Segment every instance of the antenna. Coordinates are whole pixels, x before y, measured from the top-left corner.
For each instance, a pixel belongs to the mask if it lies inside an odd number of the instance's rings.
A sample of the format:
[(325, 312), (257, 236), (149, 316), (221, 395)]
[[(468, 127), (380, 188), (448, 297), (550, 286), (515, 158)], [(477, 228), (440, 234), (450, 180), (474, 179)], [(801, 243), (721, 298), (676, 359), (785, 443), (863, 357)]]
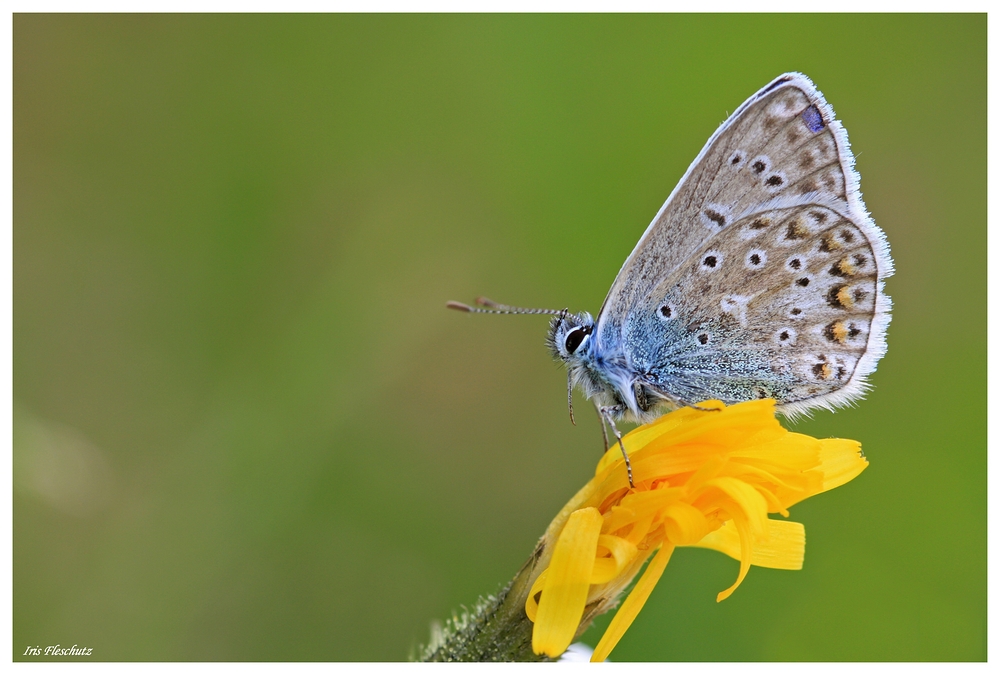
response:
[(484, 297), (478, 297), (475, 302), (481, 307), (473, 307), (460, 302), (452, 301), (447, 302), (446, 306), (451, 309), (464, 312), (471, 313), (510, 314), (532, 314), (565, 315), (569, 309), (558, 310), (530, 308), (522, 308), (501, 304)]

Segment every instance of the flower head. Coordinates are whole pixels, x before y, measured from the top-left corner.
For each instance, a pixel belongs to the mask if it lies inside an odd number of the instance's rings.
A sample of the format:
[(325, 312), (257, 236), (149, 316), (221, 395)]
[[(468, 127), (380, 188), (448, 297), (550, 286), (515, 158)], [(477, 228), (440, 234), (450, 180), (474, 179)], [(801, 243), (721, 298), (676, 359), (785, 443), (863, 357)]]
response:
[(649, 557), (653, 559), (613, 619), (594, 652), (592, 661), (604, 660), (638, 614), (678, 545), (716, 549), (740, 561), (740, 572), (734, 584), (717, 595), (718, 602), (726, 598), (741, 584), (751, 565), (785, 569), (801, 569), (804, 553), (804, 528), (800, 523), (768, 518), (769, 512), (788, 516), (787, 508), (803, 499), (846, 483), (868, 466), (856, 440), (818, 439), (784, 430), (774, 417), (774, 400), (765, 399), (728, 406), (713, 400), (699, 406), (718, 410), (679, 409), (629, 433), (624, 440), (635, 475), (635, 489), (631, 489), (619, 446), (611, 447), (598, 464), (594, 478), (575, 495), (550, 525), (543, 538), (544, 551), (524, 609), (534, 623), (532, 645), (535, 653), (558, 657), (590, 620), (613, 606)]

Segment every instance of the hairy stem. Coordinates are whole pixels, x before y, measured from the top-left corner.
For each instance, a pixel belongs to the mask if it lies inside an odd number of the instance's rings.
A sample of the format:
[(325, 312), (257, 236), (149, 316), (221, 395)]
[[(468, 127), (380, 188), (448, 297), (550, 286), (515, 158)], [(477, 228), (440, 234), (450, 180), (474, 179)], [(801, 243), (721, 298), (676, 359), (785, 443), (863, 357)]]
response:
[(419, 651), (415, 660), (426, 662), (443, 661), (475, 662), (490, 661), (548, 661), (548, 657), (534, 654), (531, 645), (533, 624), (525, 614), (524, 607), (537, 564), (545, 547), (541, 542), (531, 556), (508, 585), (497, 595), (480, 600), (473, 609), (451, 619), (443, 626), (438, 625), (433, 628), (431, 642)]

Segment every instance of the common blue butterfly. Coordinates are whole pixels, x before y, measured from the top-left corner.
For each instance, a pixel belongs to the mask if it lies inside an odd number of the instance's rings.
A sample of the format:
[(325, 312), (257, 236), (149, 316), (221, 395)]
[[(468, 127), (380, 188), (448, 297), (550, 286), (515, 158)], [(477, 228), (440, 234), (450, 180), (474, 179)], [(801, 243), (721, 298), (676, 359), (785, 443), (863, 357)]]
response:
[(863, 396), (870, 386), (867, 379), (885, 352), (891, 302), (882, 285), (894, 270), (885, 236), (870, 218), (862, 199), (846, 132), (823, 97), (806, 76), (790, 72), (777, 78), (743, 103), (710, 138), (645, 231), (618, 274), (596, 319), (585, 312), (515, 308), (480, 298), (478, 308), (451, 301), (449, 307), (464, 311), (494, 313), (541, 313), (553, 315), (547, 340), (551, 352), (567, 365), (571, 417), (573, 387), (580, 387), (621, 441), (614, 420), (649, 422), (667, 410), (715, 398), (728, 404), (758, 398), (775, 398), (779, 411), (790, 415), (847, 404)]

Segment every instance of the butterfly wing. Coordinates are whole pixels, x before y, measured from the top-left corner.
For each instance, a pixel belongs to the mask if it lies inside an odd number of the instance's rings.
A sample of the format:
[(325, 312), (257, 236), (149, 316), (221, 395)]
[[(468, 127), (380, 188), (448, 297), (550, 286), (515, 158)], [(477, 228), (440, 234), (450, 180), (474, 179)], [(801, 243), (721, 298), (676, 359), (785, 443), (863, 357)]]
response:
[(885, 237), (870, 218), (862, 201), (846, 134), (820, 93), (804, 75), (783, 74), (744, 103), (711, 138), (645, 232), (613, 284), (598, 319), (598, 341), (619, 347), (630, 368), (652, 389), (689, 404), (713, 397), (729, 402), (766, 397), (776, 398), (785, 412), (802, 412), (816, 406), (830, 407), (848, 402), (865, 392), (865, 379), (884, 352), (890, 304), (882, 290), (883, 280), (893, 272)]

